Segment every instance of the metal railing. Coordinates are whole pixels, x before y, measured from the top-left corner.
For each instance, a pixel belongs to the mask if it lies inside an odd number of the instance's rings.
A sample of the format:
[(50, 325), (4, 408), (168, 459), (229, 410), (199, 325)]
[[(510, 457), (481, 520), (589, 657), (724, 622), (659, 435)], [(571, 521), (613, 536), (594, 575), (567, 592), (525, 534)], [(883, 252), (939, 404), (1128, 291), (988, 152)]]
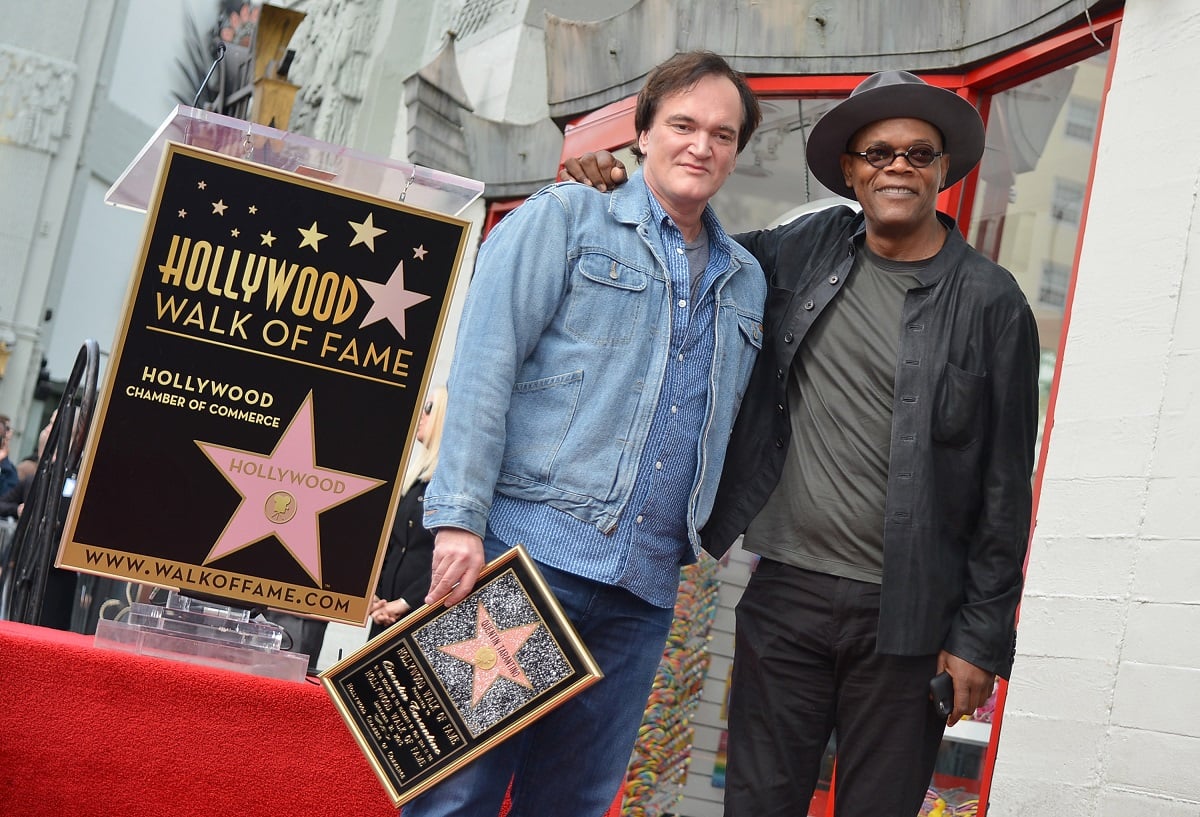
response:
[[(53, 563), (62, 533), (62, 526), (95, 411), (100, 352), (97, 342), (88, 338), (81, 347), (61, 398), (25, 504), (13, 531), (11, 544), (0, 567), (0, 618), (31, 624), (47, 623), (45, 614), (57, 612), (43, 609), (47, 601), (47, 588), (54, 570)], [(59, 612), (69, 615), (68, 608)]]

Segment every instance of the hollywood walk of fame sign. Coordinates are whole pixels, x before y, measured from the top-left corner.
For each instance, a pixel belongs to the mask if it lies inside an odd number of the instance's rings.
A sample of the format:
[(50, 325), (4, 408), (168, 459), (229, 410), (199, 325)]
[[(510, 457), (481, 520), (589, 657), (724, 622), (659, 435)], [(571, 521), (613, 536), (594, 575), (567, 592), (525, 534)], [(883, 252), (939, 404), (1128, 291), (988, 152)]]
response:
[(321, 673), (322, 683), (396, 806), (410, 800), (603, 677), (522, 546), (515, 547), (486, 566), (469, 597), (451, 608), (436, 605), (422, 606), (345, 659)]
[(224, 599), (245, 606), (273, 607), (358, 624), (366, 621), (405, 467), (470, 225), (459, 219), (171, 142), (164, 155), (141, 249), (56, 564), (62, 567)]

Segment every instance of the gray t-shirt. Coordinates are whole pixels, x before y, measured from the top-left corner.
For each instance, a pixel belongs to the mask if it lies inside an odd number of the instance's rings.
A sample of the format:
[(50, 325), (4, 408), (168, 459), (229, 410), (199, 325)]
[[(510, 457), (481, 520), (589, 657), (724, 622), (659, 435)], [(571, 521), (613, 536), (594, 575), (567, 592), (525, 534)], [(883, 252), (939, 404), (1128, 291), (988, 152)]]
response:
[(690, 284), (689, 301), (694, 303), (697, 299), (698, 293), (698, 288), (708, 263), (710, 252), (709, 236), (706, 228), (702, 228), (694, 241), (684, 243), (684, 251), (689, 264)]
[(818, 319), (795, 358), (788, 384), (792, 438), (779, 484), (747, 531), (745, 549), (800, 568), (875, 583), (881, 582), (883, 562), (883, 519), (887, 487), (895, 372), (900, 336), (901, 313), (907, 291), (916, 284), (915, 275), (930, 262), (893, 262), (870, 253), (864, 246), (857, 255), (853, 271), (841, 292)]

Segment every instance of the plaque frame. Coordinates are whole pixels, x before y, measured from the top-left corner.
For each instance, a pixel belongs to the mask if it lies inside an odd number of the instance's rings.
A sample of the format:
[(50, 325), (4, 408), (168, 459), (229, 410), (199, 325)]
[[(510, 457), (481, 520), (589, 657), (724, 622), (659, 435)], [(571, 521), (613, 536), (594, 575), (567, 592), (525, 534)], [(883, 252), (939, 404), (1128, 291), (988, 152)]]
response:
[[(440, 603), (419, 607), (349, 656), (319, 674), (320, 680), (395, 807), (403, 805), (604, 677), (524, 547), (519, 544), (485, 566), (468, 598), (449, 608)], [(509, 657), (530, 686), (526, 688), (499, 669), (480, 694), (480, 671), (505, 662), (493, 652), (483, 661), (478, 650), (473, 661), (453, 655), (442, 648), (467, 644), (474, 646), (487, 635), (496, 645), (508, 631), (523, 637)], [(467, 625), (474, 626), (474, 638), (461, 638)], [(463, 667), (471, 680), (469, 704)], [(518, 660), (525, 649), (534, 654)]]

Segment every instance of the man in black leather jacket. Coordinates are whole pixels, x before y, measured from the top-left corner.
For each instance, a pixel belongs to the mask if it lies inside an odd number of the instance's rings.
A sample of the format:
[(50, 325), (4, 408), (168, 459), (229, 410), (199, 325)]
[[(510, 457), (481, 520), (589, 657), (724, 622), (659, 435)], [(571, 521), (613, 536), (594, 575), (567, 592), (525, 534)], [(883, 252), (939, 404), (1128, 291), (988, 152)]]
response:
[[(713, 514), (702, 532), (704, 547), (718, 557), (744, 532), (744, 548), (762, 556), (737, 608), (736, 646), (730, 699), (726, 817), (806, 814), (830, 733), (837, 735), (836, 811), (839, 817), (912, 817), (927, 791), (944, 728), (987, 701), (997, 675), (1008, 677), (1015, 648), (1015, 620), (1031, 518), (1031, 482), (1038, 417), (1039, 344), (1033, 315), (1013, 276), (968, 246), (950, 218), (936, 212), (936, 195), (968, 174), (983, 153), (983, 124), (973, 105), (906, 72), (886, 71), (868, 78), (815, 125), (806, 150), (811, 170), (827, 188), (860, 202), (862, 213), (836, 206), (770, 230), (734, 237), (757, 257), (770, 281), (764, 344), (734, 429)], [(953, 681), (950, 716), (937, 714), (929, 698), (929, 681), (944, 670)]]

